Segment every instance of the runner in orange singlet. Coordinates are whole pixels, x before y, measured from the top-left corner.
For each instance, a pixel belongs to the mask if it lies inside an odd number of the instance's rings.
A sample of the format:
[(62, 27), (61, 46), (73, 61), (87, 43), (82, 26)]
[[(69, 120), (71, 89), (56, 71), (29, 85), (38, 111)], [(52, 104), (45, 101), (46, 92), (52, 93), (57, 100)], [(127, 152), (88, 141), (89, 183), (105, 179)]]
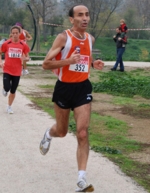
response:
[[(27, 30), (23, 29), (23, 27), (21, 23), (17, 22), (15, 25), (20, 27), (21, 28), (21, 32), (19, 37), (20, 39), (21, 40), (27, 43), (27, 41), (33, 40), (32, 39), (32, 37)], [(22, 74), (25, 75), (29, 74), (29, 70), (28, 72), (26, 61), (23, 61), (23, 67)]]
[(48, 152), (52, 138), (59, 137), (63, 137), (67, 135), (68, 129), (70, 111), (73, 110), (75, 120), (76, 124), (76, 135), (78, 144), (77, 149), (77, 161), (78, 167), (77, 192), (90, 192), (94, 191), (93, 185), (87, 183), (86, 176), (86, 170), (89, 152), (88, 127), (89, 127), (91, 111), (92, 92), (92, 88), (91, 84), (89, 80), (89, 73), (91, 65), (96, 69), (101, 70), (103, 69), (104, 63), (100, 60), (93, 61), (92, 56), (92, 46), (94, 42), (94, 37), (87, 33), (86, 32), (87, 27), (90, 20), (89, 11), (87, 7), (83, 5), (78, 5), (73, 7), (69, 11), (69, 16), (72, 28), (64, 31), (57, 36), (54, 42), (43, 63), (43, 68), (46, 70), (52, 70), (58, 77), (55, 87), (53, 95), (54, 108), (56, 117), (56, 123), (47, 129), (42, 140), (40, 144), (40, 152), (44, 155)]
[[(3, 43), (0, 49), (0, 67), (4, 68), (3, 69), (3, 83), (4, 87), (2, 91), (3, 95), (6, 97), (9, 91), (10, 91), (8, 98), (8, 104), (7, 111), (9, 114), (13, 114), (12, 106), (13, 100), (14, 102), (16, 90), (18, 86), (21, 74), (22, 68), (22, 61), (24, 60), (28, 61), (29, 60), (29, 56), (28, 54), (30, 49), (29, 49), (28, 45), (19, 39), (20, 31), (20, 27), (16, 26), (13, 26), (11, 29), (11, 38)], [(5, 61), (3, 64), (2, 59), (2, 53), (5, 53)]]

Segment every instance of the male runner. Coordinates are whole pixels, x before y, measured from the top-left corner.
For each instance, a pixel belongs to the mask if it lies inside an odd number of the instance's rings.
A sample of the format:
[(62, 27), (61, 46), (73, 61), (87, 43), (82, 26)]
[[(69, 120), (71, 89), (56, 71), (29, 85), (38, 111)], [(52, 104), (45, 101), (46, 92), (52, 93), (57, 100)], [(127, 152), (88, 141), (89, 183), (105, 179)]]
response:
[(57, 137), (65, 137), (68, 131), (69, 115), (71, 110), (73, 110), (76, 124), (76, 135), (78, 144), (77, 151), (78, 176), (76, 192), (90, 192), (94, 191), (94, 187), (92, 185), (88, 185), (86, 179), (86, 170), (89, 151), (88, 129), (90, 121), (91, 108), (92, 94), (92, 88), (91, 84), (89, 80), (89, 73), (91, 64), (96, 69), (102, 70), (104, 63), (100, 60), (92, 61), (92, 45), (94, 42), (94, 37), (87, 33), (86, 32), (90, 19), (89, 15), (89, 11), (87, 7), (83, 5), (79, 5), (72, 7), (69, 11), (69, 18), (73, 28), (66, 30), (58, 35), (55, 40), (43, 63), (43, 67), (46, 71), (50, 69), (54, 71), (54, 73), (58, 75), (58, 80), (56, 83), (54, 91), (52, 100), (54, 103), (54, 108), (56, 116), (56, 123), (47, 129), (42, 140), (40, 144), (40, 152), (44, 155), (48, 152), (52, 138)]

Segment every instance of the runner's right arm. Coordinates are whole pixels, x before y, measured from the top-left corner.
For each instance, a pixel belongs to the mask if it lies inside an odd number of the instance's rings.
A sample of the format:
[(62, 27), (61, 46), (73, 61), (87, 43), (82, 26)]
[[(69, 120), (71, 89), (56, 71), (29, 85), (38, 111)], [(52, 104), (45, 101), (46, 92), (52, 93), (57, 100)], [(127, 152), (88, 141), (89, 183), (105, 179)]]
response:
[(3, 68), (3, 64), (4, 65), (2, 60), (2, 56), (1, 47), (0, 49), (0, 67)]
[(62, 67), (66, 65), (77, 63), (80, 61), (80, 54), (78, 54), (76, 50), (75, 50), (69, 58), (60, 60), (54, 60), (54, 59), (61, 51), (65, 46), (67, 40), (67, 36), (65, 32), (64, 32), (60, 34), (59, 34), (54, 41), (54, 42), (46, 57), (45, 58), (45, 59), (42, 66), (44, 70), (52, 69), (56, 69)]

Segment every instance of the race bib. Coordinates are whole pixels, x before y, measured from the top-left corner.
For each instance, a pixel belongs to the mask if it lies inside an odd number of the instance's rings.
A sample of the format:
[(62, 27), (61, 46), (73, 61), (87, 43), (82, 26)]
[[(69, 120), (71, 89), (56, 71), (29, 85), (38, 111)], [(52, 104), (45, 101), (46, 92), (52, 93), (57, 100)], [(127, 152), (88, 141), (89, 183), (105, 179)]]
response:
[(74, 71), (84, 73), (86, 72), (87, 74), (88, 71), (89, 57), (90, 56), (82, 55), (81, 54), (80, 61), (78, 64), (71, 64), (69, 68), (70, 71)]
[(8, 56), (11, 58), (21, 58), (22, 54), (22, 50), (18, 48), (9, 48), (8, 52)]

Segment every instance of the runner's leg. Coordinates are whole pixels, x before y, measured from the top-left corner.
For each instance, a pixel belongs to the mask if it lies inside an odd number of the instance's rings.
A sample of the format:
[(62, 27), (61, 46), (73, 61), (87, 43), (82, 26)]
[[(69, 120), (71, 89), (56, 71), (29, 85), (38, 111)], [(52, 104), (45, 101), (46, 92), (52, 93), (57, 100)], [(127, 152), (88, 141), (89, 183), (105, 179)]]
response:
[(89, 152), (89, 146), (88, 133), (88, 129), (90, 121), (91, 107), (91, 103), (89, 103), (78, 107), (74, 109), (74, 115), (76, 123), (77, 131), (77, 142), (78, 140), (77, 154), (78, 170), (86, 170), (87, 163)]
[(50, 130), (50, 136), (53, 137), (63, 137), (67, 134), (68, 130), (69, 120), (70, 109), (63, 109), (59, 107), (56, 103), (54, 103), (54, 107), (56, 118), (56, 124), (53, 125)]
[(51, 127), (47, 129), (45, 133), (43, 138), (40, 143), (40, 147), (39, 148), (42, 155), (46, 155), (49, 150), (51, 141), (52, 139), (52, 137), (63, 137), (67, 134), (69, 121), (69, 117), (70, 109), (63, 109), (59, 107), (55, 104), (54, 103), (54, 107), (56, 116), (56, 124), (55, 124)]
[(15, 98), (15, 92), (14, 94), (10, 93), (8, 99), (8, 105), (11, 106)]
[(11, 75), (10, 75), (6, 73), (4, 73), (3, 76), (3, 87), (6, 92), (10, 92), (9, 91), (11, 87), (11, 81), (10, 83), (11, 79)]
[(78, 107), (74, 109), (74, 116), (76, 121), (77, 133), (77, 138), (78, 142), (77, 153), (78, 173), (77, 187), (76, 192), (90, 192), (94, 191), (94, 187), (90, 184), (89, 186), (86, 179), (86, 170), (89, 153), (89, 144), (88, 133), (88, 129), (90, 121), (91, 105), (91, 103), (89, 103)]
[(14, 100), (16, 95), (15, 96), (16, 90), (17, 88), (19, 83), (20, 77), (21, 76), (12, 76), (11, 81), (12, 81), (11, 86), (10, 93), (8, 99), (8, 105), (11, 106)]
[[(25, 75), (29, 74), (29, 72), (27, 68), (27, 64), (25, 60), (23, 60), (23, 67), (22, 74)], [(24, 54), (23, 56), (25, 56)]]

